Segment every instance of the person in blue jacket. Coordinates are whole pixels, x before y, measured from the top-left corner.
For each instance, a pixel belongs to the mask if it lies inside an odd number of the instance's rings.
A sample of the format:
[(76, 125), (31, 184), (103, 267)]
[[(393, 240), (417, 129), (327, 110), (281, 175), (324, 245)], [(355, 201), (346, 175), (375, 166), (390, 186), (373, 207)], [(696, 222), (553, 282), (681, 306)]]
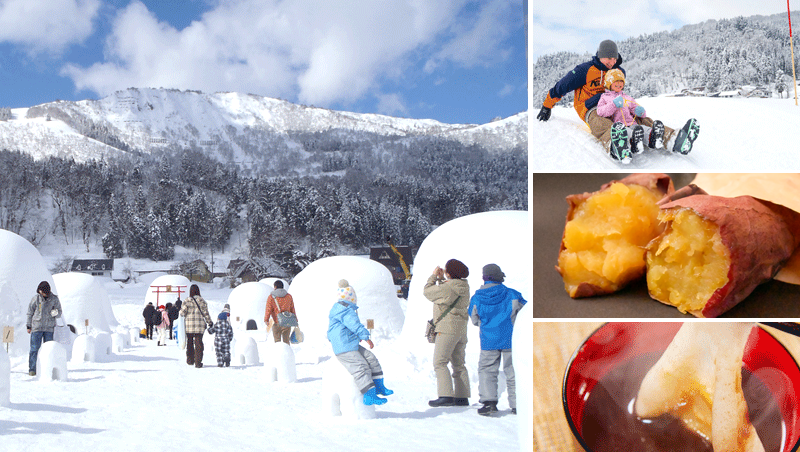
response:
[(468, 310), (472, 323), (480, 327), (480, 337), (481, 349), (479, 361), (479, 401), (484, 405), (478, 409), (478, 414), (488, 416), (498, 412), (498, 376), (501, 357), (506, 378), (509, 404), (512, 414), (516, 414), (515, 378), (512, 360), (512, 340), (513, 326), (518, 312), (526, 302), (518, 291), (509, 288), (502, 284), (505, 275), (497, 264), (489, 264), (483, 267), (483, 276), (484, 284), (472, 296)]
[(346, 280), (341, 280), (339, 284), (338, 299), (331, 309), (329, 316), (329, 325), (326, 338), (331, 342), (335, 356), (353, 377), (357, 386), (363, 395), (364, 405), (382, 405), (388, 401), (377, 395), (390, 395), (394, 392), (384, 386), (383, 372), (379, 362), (373, 353), (360, 345), (360, 341), (365, 341), (371, 350), (374, 346), (370, 338), (370, 333), (361, 322), (356, 311), (358, 306), (355, 292)]

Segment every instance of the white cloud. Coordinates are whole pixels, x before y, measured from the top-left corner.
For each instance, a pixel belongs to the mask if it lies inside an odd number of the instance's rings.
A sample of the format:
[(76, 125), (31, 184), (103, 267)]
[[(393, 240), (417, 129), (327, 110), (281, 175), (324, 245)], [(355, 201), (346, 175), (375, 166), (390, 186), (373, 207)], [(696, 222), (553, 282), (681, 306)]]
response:
[(402, 98), (399, 94), (393, 93), (395, 94), (389, 94), (379, 95), (378, 98), (377, 112), (381, 114), (394, 116), (407, 114), (408, 111)]
[(514, 85), (510, 84), (507, 84), (499, 91), (498, 96), (501, 97), (506, 97), (514, 93), (516, 89)]
[(93, 24), (100, 6), (100, 0), (2, 0), (0, 4), (0, 40), (20, 45), (33, 55), (44, 53), (59, 54), (69, 46), (83, 41), (93, 33)]
[(559, 51), (588, 52), (593, 54), (602, 39), (620, 39), (674, 29), (686, 24), (693, 24), (712, 19), (721, 19), (742, 16), (775, 14), (782, 12), (782, 6), (776, 3), (767, 11), (763, 2), (753, 2), (749, 0), (718, 0), (714, 1), (692, 0), (662, 0), (646, 2), (628, 2), (624, 4), (605, 0), (581, 1), (570, 0), (563, 2), (543, 2), (532, 4), (529, 38), (534, 61), (537, 56)]
[[(296, 98), (303, 103), (325, 106), (337, 102), (350, 103), (370, 94), (380, 99), (382, 81), (402, 82), (403, 74), (433, 48), (440, 49), (439, 58), (471, 66), (502, 51), (492, 47), (500, 46), (508, 24), (500, 22), (505, 16), (485, 7), (468, 30), (454, 27), (463, 16), (477, 14), (466, 10), (467, 0), (428, 1), (424, 0), (330, 0), (314, 3), (313, 8), (304, 0), (232, 0), (221, 3), (183, 30), (177, 30), (156, 18), (142, 3), (135, 1), (119, 12), (106, 43), (105, 60), (90, 66), (66, 65), (61, 73), (72, 78), (79, 89), (90, 90), (102, 95), (131, 86), (250, 92), (285, 98)], [(452, 49), (456, 41), (472, 48), (460, 53)], [(476, 36), (484, 37), (484, 46), (478, 49)]]

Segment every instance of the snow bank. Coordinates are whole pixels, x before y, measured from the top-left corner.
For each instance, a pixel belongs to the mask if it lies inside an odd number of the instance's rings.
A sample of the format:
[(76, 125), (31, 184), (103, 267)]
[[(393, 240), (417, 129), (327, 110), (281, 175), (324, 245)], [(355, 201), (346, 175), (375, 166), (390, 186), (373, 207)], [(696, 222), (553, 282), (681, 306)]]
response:
[[(272, 290), (272, 287), (260, 282), (248, 282), (240, 285), (233, 289), (228, 297), (227, 302), (230, 306), (231, 311), (231, 315), (229, 319), (232, 327), (236, 330), (246, 330), (249, 324), (254, 326), (258, 330), (264, 330), (265, 326), (263, 322), (267, 299)], [(217, 315), (210, 313), (215, 322)]]
[(55, 286), (54, 292), (58, 294), (64, 313), (64, 320), (68, 325), (72, 325), (78, 331), (85, 331), (85, 321), (89, 320), (89, 329), (101, 331), (110, 332), (119, 325), (113, 313), (109, 297), (104, 287), (95, 277), (84, 273), (70, 272), (53, 275)]
[[(23, 356), (27, 357), (29, 350), (29, 336), (26, 329), (27, 309), (31, 298), (35, 295), (38, 284), (42, 281), (48, 281), (53, 288), (55, 284), (40, 253), (33, 245), (20, 236), (9, 231), (0, 229), (0, 290), (0, 326), (14, 326), (14, 341), (9, 348), (9, 354), (11, 358)], [(54, 293), (59, 293), (53, 289)]]
[(188, 293), (191, 283), (188, 278), (181, 275), (161, 275), (154, 279), (149, 285), (144, 300), (143, 307), (152, 302), (155, 307), (162, 305), (166, 305), (166, 303), (174, 303), (179, 299), (187, 299)]
[(0, 407), (6, 407), (10, 406), (10, 367), (11, 369), (10, 359), (3, 346), (0, 350)]
[(366, 258), (349, 256), (336, 256), (317, 260), (309, 265), (293, 279), (289, 292), (293, 297), (299, 325), (305, 336), (304, 345), (315, 347), (325, 347), (330, 351), (330, 346), (327, 340), (328, 317), (331, 307), (337, 300), (338, 281), (345, 278), (356, 292), (359, 318), (366, 327), (368, 318), (374, 320), (373, 338), (378, 340), (396, 336), (402, 329), (404, 315), (397, 297), (392, 275), (386, 267), (379, 263)]
[[(532, 247), (527, 211), (498, 211), (470, 215), (452, 220), (434, 230), (423, 242), (414, 260), (414, 274), (411, 281), (405, 319), (401, 338), (415, 355), (431, 356), (431, 346), (424, 337), (425, 323), (432, 317), (432, 303), (424, 297), (423, 290), (428, 278), (437, 266), (443, 267), (451, 257), (462, 261), (469, 269), (468, 283), (472, 294), (482, 285), (482, 267), (491, 263), (498, 264), (506, 276), (504, 285), (519, 291), (526, 300), (532, 300), (532, 261), (529, 253)], [(468, 349), (479, 351), (479, 330), (470, 324), (468, 330)]]

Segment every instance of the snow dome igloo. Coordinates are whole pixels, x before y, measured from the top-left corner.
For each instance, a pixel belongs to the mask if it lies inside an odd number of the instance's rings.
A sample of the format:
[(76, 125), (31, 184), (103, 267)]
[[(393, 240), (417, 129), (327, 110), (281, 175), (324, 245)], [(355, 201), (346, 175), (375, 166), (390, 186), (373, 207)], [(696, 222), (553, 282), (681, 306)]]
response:
[[(428, 235), (421, 245), (414, 259), (414, 273), (410, 284), (405, 321), (401, 338), (411, 344), (429, 351), (430, 347), (423, 335), (426, 323), (432, 316), (432, 303), (422, 294), (428, 278), (437, 266), (443, 267), (451, 257), (462, 261), (469, 269), (468, 279), (471, 295), (483, 284), (482, 267), (491, 263), (499, 265), (506, 276), (503, 284), (520, 292), (527, 302), (532, 299), (532, 261), (530, 252), (532, 248), (528, 214), (524, 211), (495, 211), (469, 215), (452, 220), (438, 227)], [(468, 330), (468, 349), (479, 348), (479, 330), (470, 323)]]
[(175, 304), (178, 299), (185, 300), (188, 296), (191, 283), (185, 276), (179, 275), (162, 275), (153, 280), (148, 287), (144, 302), (145, 307), (151, 301), (156, 308), (160, 305), (165, 305), (169, 303)]
[(108, 295), (104, 287), (95, 277), (84, 273), (70, 272), (68, 273), (60, 273), (53, 276), (55, 283), (55, 291), (59, 296), (64, 312), (64, 319), (67, 324), (73, 326), (78, 334), (85, 332), (85, 321), (89, 320), (89, 329), (110, 332), (119, 325), (114, 315)]
[[(14, 341), (9, 348), (9, 354), (11, 358), (27, 355), (29, 351), (29, 336), (26, 329), (27, 309), (30, 301), (35, 294), (39, 283), (43, 281), (48, 281), (52, 287), (56, 286), (44, 260), (36, 248), (24, 238), (7, 230), (0, 229), (0, 262), (0, 323), (4, 326), (14, 326)], [(55, 294), (59, 293), (53, 288)]]
[(322, 258), (310, 264), (294, 278), (288, 291), (292, 295), (297, 313), (299, 325), (305, 336), (305, 343), (327, 346), (328, 315), (332, 306), (337, 300), (338, 281), (345, 278), (356, 292), (359, 318), (366, 327), (368, 319), (373, 319), (375, 328), (372, 332), (377, 338), (386, 338), (396, 336), (402, 328), (404, 316), (396, 294), (396, 288), (390, 271), (380, 263), (363, 257), (343, 256)]
[(230, 304), (231, 314), (229, 319), (232, 327), (236, 329), (264, 330), (265, 326), (263, 322), (267, 299), (269, 295), (272, 291), (272, 287), (260, 282), (246, 282), (233, 289), (228, 297), (227, 303)]

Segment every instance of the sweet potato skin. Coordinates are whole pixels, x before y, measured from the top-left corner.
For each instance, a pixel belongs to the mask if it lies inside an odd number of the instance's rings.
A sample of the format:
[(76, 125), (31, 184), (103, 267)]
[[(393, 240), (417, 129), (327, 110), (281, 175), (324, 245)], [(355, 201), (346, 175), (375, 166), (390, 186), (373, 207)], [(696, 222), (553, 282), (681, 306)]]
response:
[[(694, 195), (663, 204), (660, 209), (690, 209), (701, 217), (718, 225), (723, 244), (727, 247), (730, 257), (730, 266), (728, 272), (728, 283), (714, 292), (701, 310), (689, 312), (698, 317), (717, 317), (730, 309), (746, 298), (758, 285), (772, 278), (800, 244), (800, 214), (783, 206), (748, 196), (729, 198), (706, 195)], [(651, 242), (647, 249), (655, 249), (663, 234)]]
[[(673, 181), (668, 175), (659, 173), (636, 173), (619, 180), (613, 180), (603, 184), (599, 190), (595, 192), (588, 192), (567, 196), (568, 210), (565, 223), (565, 233), (566, 231), (566, 226), (574, 217), (575, 210), (584, 202), (592, 196), (607, 189), (613, 184), (618, 182), (627, 185), (640, 185), (652, 191), (659, 192), (666, 197), (675, 191)], [(615, 292), (614, 290), (589, 283), (580, 283), (571, 296), (573, 298), (581, 298), (602, 295)], [(644, 273), (644, 268), (637, 274), (630, 274), (627, 279), (630, 281), (640, 278)], [(560, 245), (559, 254), (566, 249), (564, 242), (565, 235), (563, 233)], [(564, 277), (564, 273), (558, 265), (554, 268)]]

